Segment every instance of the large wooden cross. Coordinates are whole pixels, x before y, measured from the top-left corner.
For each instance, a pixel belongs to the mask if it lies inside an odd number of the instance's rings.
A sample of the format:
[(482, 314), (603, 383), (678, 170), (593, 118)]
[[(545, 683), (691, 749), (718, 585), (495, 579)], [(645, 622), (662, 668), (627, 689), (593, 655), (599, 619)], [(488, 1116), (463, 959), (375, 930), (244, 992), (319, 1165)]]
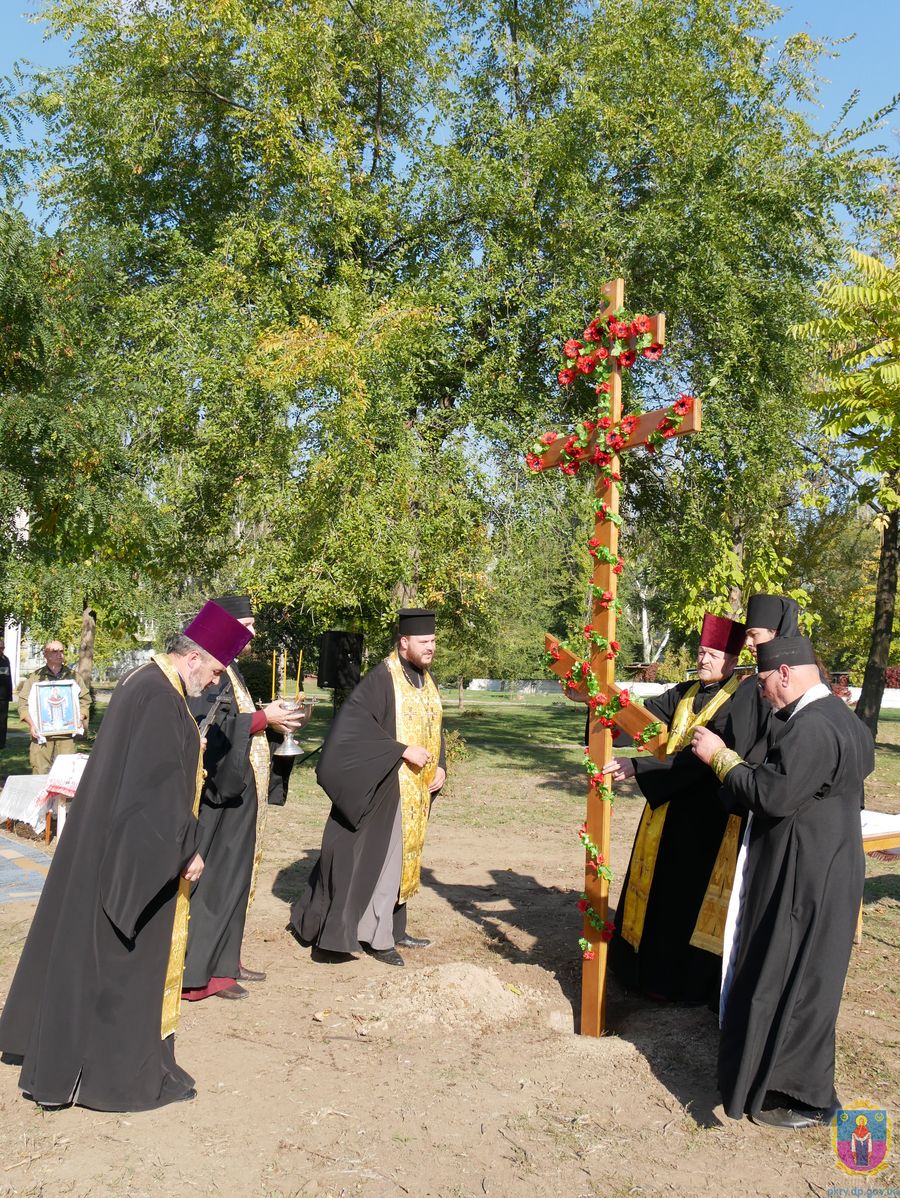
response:
[[(617, 613), (615, 600), (618, 579), (619, 501), (617, 486), (608, 483), (608, 475), (598, 468), (595, 481), (596, 515), (592, 547), (608, 549), (608, 554), (597, 553), (593, 577), (592, 629), (607, 642), (615, 642)], [(605, 1027), (607, 939), (586, 914), (583, 939), (591, 944), (583, 959), (580, 1032), (584, 1035), (601, 1036)], [(598, 849), (602, 865), (610, 860), (610, 806), (593, 782), (589, 787), (585, 825), (586, 837)], [(585, 892), (589, 906), (602, 925), (608, 921), (608, 870), (596, 870), (593, 853), (587, 851), (585, 866)], [(647, 437), (666, 425), (667, 410), (643, 414), (612, 457), (611, 469), (618, 474), (618, 454), (647, 443)], [(606, 697), (622, 694), (615, 682), (615, 656), (595, 641), (591, 643), (590, 666)], [(587, 752), (594, 769), (600, 769), (612, 756), (613, 732), (591, 713)], [(654, 723), (654, 717), (637, 703), (630, 702), (613, 716), (616, 724), (630, 735), (640, 734)], [(622, 418), (622, 364), (612, 357), (609, 378), (610, 422), (615, 429)], [(555, 660), (551, 666), (561, 679), (570, 678), (578, 659), (547, 635), (546, 647)], [(605, 284), (600, 290), (608, 303), (599, 316), (604, 319), (623, 310), (625, 282), (621, 277)], [(675, 429), (667, 428), (666, 437), (689, 434), (701, 429), (700, 401), (695, 398)], [(540, 452), (540, 469), (558, 465), (563, 458), (568, 438), (561, 435)], [(657, 725), (658, 730), (646, 740), (645, 748), (659, 757), (665, 757), (666, 729)], [(650, 317), (650, 331), (653, 342), (661, 348), (665, 339), (665, 315)], [(605, 429), (596, 429), (591, 435), (588, 448), (605, 445)], [(586, 698), (583, 682), (573, 688)]]

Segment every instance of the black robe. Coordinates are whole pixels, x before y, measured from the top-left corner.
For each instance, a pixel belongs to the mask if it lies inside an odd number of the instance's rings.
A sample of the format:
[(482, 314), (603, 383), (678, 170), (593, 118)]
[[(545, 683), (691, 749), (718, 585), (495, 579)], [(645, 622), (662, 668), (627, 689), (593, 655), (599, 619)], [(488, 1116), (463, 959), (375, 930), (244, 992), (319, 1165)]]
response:
[(73, 1101), (94, 1109), (126, 1112), (157, 1108), (186, 1094), (193, 1081), (174, 1061), (173, 1035), (161, 1040), (162, 999), (171, 944), (179, 875), (197, 850), (198, 824), (192, 812), (199, 755), (199, 735), (184, 698), (153, 662), (128, 675), (114, 691), (52, 862), (0, 1021), (0, 1051), (22, 1065), (19, 1086), (42, 1105), (62, 1105)]
[[(333, 804), (325, 827), (320, 856), (313, 869), (304, 892), (291, 908), (291, 923), (302, 942), (333, 952), (360, 952), (358, 935), (359, 922), (373, 895), (390, 846), (395, 817), (400, 800), (399, 768), (406, 746), (395, 739), (396, 724), (394, 686), (387, 664), (382, 661), (361, 681), (341, 707), (323, 747), (316, 778)], [(394, 940), (404, 935), (406, 927), (406, 904), (398, 905), (394, 914)], [(445, 769), (444, 741), (442, 735), (440, 766)], [(411, 675), (414, 669), (407, 663), (405, 667)]]
[(734, 1119), (760, 1111), (767, 1091), (775, 1091), (813, 1107), (828, 1107), (834, 1100), (834, 1031), (863, 891), (864, 863), (860, 824), (864, 779), (874, 768), (874, 745), (869, 731), (839, 698), (829, 695), (809, 703), (789, 719), (796, 703), (776, 714), (774, 742), (762, 766), (737, 765), (724, 779), (723, 797), (733, 811), (753, 812), (733, 978), (725, 1009), (719, 1056), (719, 1083), (726, 1113)]
[(256, 781), (250, 761), (251, 724), (254, 713), (239, 713), (232, 685), (226, 672), (217, 688), (209, 688), (199, 697), (190, 701), (191, 710), (199, 723), (208, 714), (211, 704), (221, 696), (223, 700), (206, 735), (204, 766), (207, 773), (201, 798), (199, 851), (204, 860), (204, 872), (192, 890), (188, 939), (183, 985), (185, 989), (204, 989), (212, 978), (237, 978), (256, 848), (258, 801)]
[[(630, 989), (672, 1001), (696, 1002), (709, 1001), (718, 992), (722, 957), (689, 944), (727, 823), (727, 816), (718, 797), (719, 783), (712, 771), (693, 754), (689, 745), (663, 762), (651, 757), (635, 759), (636, 780), (651, 810), (669, 803), (658, 849), (639, 947), (636, 951), (621, 935), (621, 924), (634, 850), (624, 879), (615, 931), (610, 947), (609, 965), (620, 981)], [(647, 710), (669, 724), (682, 698), (694, 683), (684, 682), (647, 701)], [(719, 693), (722, 682), (701, 687), (692, 704), (695, 715)], [(707, 726), (724, 738), (731, 699), (717, 711)]]

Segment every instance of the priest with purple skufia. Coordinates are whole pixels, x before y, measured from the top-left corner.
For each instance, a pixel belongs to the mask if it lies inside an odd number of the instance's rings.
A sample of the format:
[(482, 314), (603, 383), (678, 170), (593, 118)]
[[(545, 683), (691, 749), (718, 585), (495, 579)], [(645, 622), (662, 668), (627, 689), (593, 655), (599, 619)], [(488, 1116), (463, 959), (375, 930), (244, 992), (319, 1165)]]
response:
[(165, 651), (127, 675), (114, 690), (52, 862), (0, 1020), (0, 1047), (4, 1061), (21, 1065), (19, 1084), (25, 1095), (47, 1109), (75, 1104), (99, 1110), (125, 1112), (153, 1109), (197, 1096), (191, 1077), (174, 1062), (174, 1032), (178, 1021), (188, 917), (189, 887), (203, 872), (197, 815), (201, 782), (201, 737), (186, 700), (214, 682), (250, 639), (250, 631), (213, 603), (207, 603), (186, 629), (168, 640)]

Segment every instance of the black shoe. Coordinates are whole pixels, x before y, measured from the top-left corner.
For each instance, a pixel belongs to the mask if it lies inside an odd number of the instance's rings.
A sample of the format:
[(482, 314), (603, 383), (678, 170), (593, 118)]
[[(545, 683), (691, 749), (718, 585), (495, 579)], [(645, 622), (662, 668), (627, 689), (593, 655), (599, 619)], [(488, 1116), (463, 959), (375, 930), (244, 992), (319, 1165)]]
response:
[(334, 964), (339, 964), (351, 962), (357, 959), (352, 953), (340, 952), (320, 948), (312, 945), (310, 957), (311, 961), (315, 963)]
[(365, 950), (370, 956), (384, 964), (403, 967), (405, 963), (401, 955), (397, 952), (396, 948), (392, 948), (384, 950), (377, 950), (365, 945)]
[(229, 1000), (238, 1000), (243, 999), (249, 996), (249, 992), (243, 987), (236, 983), (221, 990), (217, 990), (213, 996)]
[(826, 1126), (831, 1123), (842, 1107), (838, 1101), (827, 1108), (812, 1107), (795, 1101), (793, 1105), (777, 1106), (769, 1106), (750, 1116), (752, 1121), (757, 1124), (786, 1129), (800, 1129), (812, 1126)]
[(194, 1088), (190, 1088), (172, 1101), (175, 1102), (187, 1102), (192, 1101), (197, 1098), (197, 1090)]
[(427, 948), (433, 944), (431, 940), (423, 938), (417, 938), (409, 935), (405, 935), (395, 940), (395, 945), (401, 947), (411, 949)]
[(267, 975), (264, 971), (254, 971), (246, 968), (241, 964), (236, 976), (236, 980), (242, 982), (250, 981), (251, 982), (260, 982), (265, 980)]

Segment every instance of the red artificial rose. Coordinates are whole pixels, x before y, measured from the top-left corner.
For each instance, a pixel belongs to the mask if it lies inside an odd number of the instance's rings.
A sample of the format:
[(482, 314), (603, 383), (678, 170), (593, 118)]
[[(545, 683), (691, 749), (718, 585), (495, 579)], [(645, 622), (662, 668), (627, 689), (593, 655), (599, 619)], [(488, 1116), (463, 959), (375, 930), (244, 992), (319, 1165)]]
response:
[(589, 539), (589, 546), (592, 548), (596, 548), (602, 543), (600, 538), (596, 536)]
[(636, 360), (636, 351), (632, 350), (625, 350), (618, 356), (619, 365), (625, 368), (629, 368), (633, 366)]
[(600, 322), (595, 319), (590, 322), (583, 334), (585, 340), (594, 343), (599, 342), (602, 338), (603, 334), (600, 329)]
[(579, 468), (579, 463), (576, 461), (570, 461), (560, 467), (561, 471), (568, 476), (573, 476), (577, 475)]
[(608, 643), (610, 648), (614, 653), (618, 653), (620, 650), (620, 644), (617, 640), (612, 640)]
[(601, 706), (606, 706), (608, 699), (607, 695), (601, 691), (597, 696), (598, 702)]
[(621, 481), (621, 473), (613, 471), (610, 476), (613, 481), (617, 482)]
[(584, 951), (582, 955), (584, 960), (591, 960), (595, 959), (595, 952), (589, 949)]
[(603, 429), (609, 429), (612, 425), (612, 421), (610, 416), (604, 416), (597, 421), (597, 427)]
[(668, 417), (664, 415), (658, 422), (656, 426), (657, 430), (663, 432), (672, 427)]
[(629, 692), (626, 688), (619, 692), (619, 701), (620, 707), (625, 708), (629, 706), (631, 701)]
[(598, 446), (594, 450), (590, 458), (591, 463), (598, 466), (609, 466), (613, 456)]
[(631, 327), (628, 323), (617, 320), (610, 321), (610, 333), (613, 338), (617, 339), (621, 339), (629, 337), (631, 333)]
[(663, 347), (658, 343), (652, 343), (652, 344), (644, 348), (641, 352), (644, 358), (651, 361), (658, 361), (662, 355)]
[(612, 925), (608, 925), (600, 934), (601, 941), (608, 942), (612, 939), (616, 928)]
[(631, 326), (632, 333), (635, 335), (643, 334), (649, 332), (651, 327), (651, 322), (648, 316), (641, 314), (636, 316)]
[(552, 643), (548, 650), (549, 654), (554, 661), (560, 660), (560, 652), (559, 648), (558, 643)]
[(664, 439), (669, 439), (675, 436), (677, 430), (672, 427), (668, 427), (662, 434)]
[(605, 716), (600, 719), (602, 726), (608, 729), (614, 727), (614, 720)]
[(606, 444), (612, 449), (617, 452), (623, 448), (625, 444), (625, 440), (619, 433), (609, 432), (606, 435)]
[(595, 357), (591, 355), (587, 355), (578, 358), (576, 365), (579, 372), (586, 375), (593, 373), (597, 364)]
[(633, 415), (625, 415), (620, 422), (620, 429), (623, 434), (627, 436), (633, 432), (638, 423), (638, 419)]
[(613, 573), (617, 575), (621, 575), (623, 571), (624, 567), (623, 561), (620, 559), (613, 567)]
[(560, 434), (550, 431), (548, 431), (541, 435), (540, 441), (542, 444), (548, 446), (554, 444)]
[(582, 899), (577, 902), (578, 910), (582, 912), (586, 912), (588, 907), (588, 903), (586, 899)]
[(594, 423), (588, 420), (586, 420), (581, 422), (581, 425), (585, 432), (589, 434), (593, 432), (596, 426)]
[(564, 368), (559, 371), (558, 376), (558, 381), (561, 385), (566, 386), (570, 385), (576, 378), (576, 371), (571, 368)]
[(613, 595), (611, 591), (607, 590), (602, 593), (600, 597), (600, 603), (608, 605), (613, 600)]
[(598, 360), (606, 360), (609, 356), (609, 349), (605, 346), (601, 346), (595, 351), (595, 355)]
[(543, 463), (540, 457), (532, 453), (528, 453), (524, 458), (529, 469), (536, 472), (543, 469)]
[(598, 395), (602, 392), (608, 394), (611, 392), (611, 383), (607, 381), (603, 383), (598, 385), (595, 390)]
[(564, 356), (570, 359), (575, 359), (578, 355), (579, 350), (582, 348), (582, 342), (574, 338), (567, 341), (563, 348), (563, 352)]
[(679, 398), (673, 405), (673, 409), (677, 415), (685, 415), (691, 408), (695, 398), (686, 394), (681, 394)]

